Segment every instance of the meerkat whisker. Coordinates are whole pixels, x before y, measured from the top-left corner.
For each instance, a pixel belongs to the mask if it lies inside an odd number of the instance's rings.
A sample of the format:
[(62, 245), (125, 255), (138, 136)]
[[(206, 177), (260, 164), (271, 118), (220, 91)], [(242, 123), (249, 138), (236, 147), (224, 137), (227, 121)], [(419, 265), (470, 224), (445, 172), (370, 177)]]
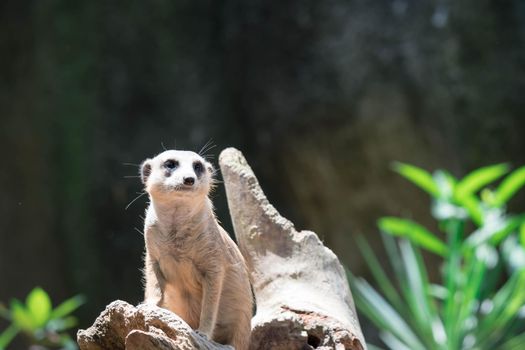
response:
[(200, 155), (202, 154), (204, 149), (211, 143), (212, 139), (209, 139), (201, 148), (201, 149), (196, 153)]
[(207, 160), (210, 160), (214, 158), (214, 155), (212, 154), (205, 154), (201, 155), (201, 157)]
[(126, 211), (136, 200), (137, 200), (143, 196), (147, 194), (147, 192), (143, 192), (141, 193), (130, 202), (125, 208)]
[(215, 143), (214, 145), (212, 139), (210, 139), (201, 149), (198, 153), (201, 157), (205, 158), (203, 155), (203, 154), (216, 147)]

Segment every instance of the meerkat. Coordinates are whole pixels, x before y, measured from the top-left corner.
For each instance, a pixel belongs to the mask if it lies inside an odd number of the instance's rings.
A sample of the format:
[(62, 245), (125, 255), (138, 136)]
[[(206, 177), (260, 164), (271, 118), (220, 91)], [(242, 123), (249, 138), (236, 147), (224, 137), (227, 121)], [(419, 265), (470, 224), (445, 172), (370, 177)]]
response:
[(149, 206), (146, 211), (144, 235), (146, 248), (144, 276), (145, 282), (145, 303), (152, 303), (169, 310), (178, 315), (196, 331), (219, 343), (232, 345), (237, 350), (248, 350), (253, 302), (247, 266), (237, 246), (218, 222), (215, 216), (209, 194), (213, 186), (213, 166), (196, 153), (189, 151), (168, 150), (150, 159), (145, 160), (141, 165), (140, 176), (150, 200)]

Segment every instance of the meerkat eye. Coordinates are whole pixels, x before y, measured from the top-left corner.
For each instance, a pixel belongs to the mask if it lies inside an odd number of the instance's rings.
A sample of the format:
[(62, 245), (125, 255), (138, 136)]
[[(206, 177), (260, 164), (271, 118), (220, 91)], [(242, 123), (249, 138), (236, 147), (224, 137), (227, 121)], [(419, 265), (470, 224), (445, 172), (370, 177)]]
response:
[(204, 171), (204, 167), (202, 163), (198, 161), (196, 162), (194, 162), (193, 167), (196, 174), (199, 175)]
[(171, 159), (164, 162), (164, 167), (168, 168), (166, 169), (171, 169), (171, 170), (176, 168), (179, 164), (177, 161)]

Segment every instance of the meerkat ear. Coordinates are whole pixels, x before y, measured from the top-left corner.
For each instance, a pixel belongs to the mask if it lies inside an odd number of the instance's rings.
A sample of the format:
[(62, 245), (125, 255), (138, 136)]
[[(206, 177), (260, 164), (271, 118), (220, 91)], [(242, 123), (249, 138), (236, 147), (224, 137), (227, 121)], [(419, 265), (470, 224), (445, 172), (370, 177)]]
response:
[(212, 164), (208, 162), (205, 162), (205, 165), (208, 172), (212, 175), (214, 174), (215, 170)]
[(151, 169), (150, 159), (147, 159), (142, 163), (140, 171), (141, 180), (144, 185), (146, 185), (147, 180), (151, 173), (152, 167)]

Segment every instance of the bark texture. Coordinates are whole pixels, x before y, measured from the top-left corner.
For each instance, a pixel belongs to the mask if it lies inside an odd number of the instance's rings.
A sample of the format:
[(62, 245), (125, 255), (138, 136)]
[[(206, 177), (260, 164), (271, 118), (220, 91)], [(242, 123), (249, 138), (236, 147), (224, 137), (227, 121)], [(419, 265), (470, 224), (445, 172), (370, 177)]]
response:
[(310, 231), (297, 231), (292, 222), (281, 216), (269, 202), (260, 187), (256, 177), (241, 152), (233, 148), (228, 148), (221, 153), (219, 161), (225, 184), (230, 212), (236, 236), (242, 253), (249, 267), (256, 299), (257, 311), (252, 321), (252, 335), (251, 344), (254, 349), (365, 349), (365, 344), (344, 269), (334, 253), (324, 246), (316, 234)]
[[(231, 216), (239, 245), (249, 267), (257, 304), (257, 310), (252, 322), (251, 348), (260, 350), (327, 349), (347, 349), (358, 350), (366, 348), (344, 269), (333, 252), (324, 246), (315, 233), (310, 231), (296, 231), (293, 224), (279, 214), (266, 198), (254, 174), (241, 152), (233, 148), (228, 148), (221, 153), (220, 164), (224, 179)], [(78, 331), (78, 342), (81, 350), (110, 349), (232, 349), (207, 339), (194, 331), (178, 316), (166, 310), (150, 305), (133, 306), (123, 301), (116, 301), (107, 306), (89, 329)]]
[(152, 305), (142, 304), (136, 307), (123, 301), (117, 300), (108, 305), (96, 320), (92, 327), (86, 330), (78, 330), (77, 339), (80, 349), (85, 350), (119, 349), (134, 350), (188, 350), (192, 349), (215, 350), (232, 350), (232, 347), (218, 344), (197, 333), (179, 317), (174, 313)]

